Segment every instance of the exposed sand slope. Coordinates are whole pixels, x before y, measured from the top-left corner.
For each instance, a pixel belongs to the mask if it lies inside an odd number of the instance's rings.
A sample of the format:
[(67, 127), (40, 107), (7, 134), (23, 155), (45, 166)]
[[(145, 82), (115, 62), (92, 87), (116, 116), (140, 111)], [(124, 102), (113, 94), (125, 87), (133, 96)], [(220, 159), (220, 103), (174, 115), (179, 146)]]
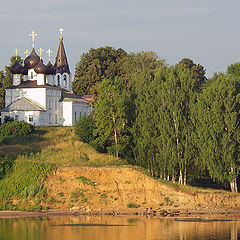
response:
[(49, 208), (65, 210), (72, 209), (87, 211), (129, 211), (129, 206), (139, 206), (139, 208), (167, 209), (192, 209), (202, 207), (236, 207), (240, 206), (240, 196), (228, 194), (209, 192), (211, 193), (202, 193), (188, 194), (177, 190), (171, 187), (161, 183), (145, 175), (141, 172), (127, 167), (104, 167), (100, 168), (88, 167), (59, 167), (56, 172), (45, 181), (45, 186), (47, 187), (49, 196), (56, 200), (49, 204)]

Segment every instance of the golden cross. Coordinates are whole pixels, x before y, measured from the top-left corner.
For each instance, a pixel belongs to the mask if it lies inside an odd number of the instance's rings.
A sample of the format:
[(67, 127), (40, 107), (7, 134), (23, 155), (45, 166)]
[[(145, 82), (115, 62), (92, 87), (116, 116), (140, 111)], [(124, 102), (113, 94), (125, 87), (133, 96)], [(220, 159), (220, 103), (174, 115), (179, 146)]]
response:
[(49, 63), (50, 61), (50, 56), (52, 52), (49, 48), (47, 51), (49, 58)]
[(63, 36), (63, 30), (64, 32), (63, 28), (61, 28), (59, 29), (60, 35), (60, 40), (64, 39), (63, 38), (62, 34)]
[(17, 59), (18, 53), (18, 49), (17, 48), (15, 49), (16, 55), (16, 61)]
[(27, 58), (29, 53), (29, 52), (26, 48), (26, 51), (24, 52), (26, 55)]
[(35, 37), (36, 36), (38, 35), (33, 31), (28, 35), (32, 37), (32, 45), (34, 49)]
[(42, 59), (42, 52), (45, 51), (41, 48), (38, 50), (40, 54), (40, 59)]

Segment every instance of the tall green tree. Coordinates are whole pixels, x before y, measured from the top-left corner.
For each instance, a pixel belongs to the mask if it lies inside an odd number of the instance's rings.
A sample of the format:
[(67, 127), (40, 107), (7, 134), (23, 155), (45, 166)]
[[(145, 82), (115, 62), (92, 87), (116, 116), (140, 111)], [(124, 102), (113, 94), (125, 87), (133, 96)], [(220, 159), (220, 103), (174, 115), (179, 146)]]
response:
[(187, 58), (183, 58), (178, 64), (178, 65), (183, 67), (189, 69), (191, 73), (193, 78), (195, 78), (195, 86), (196, 90), (201, 90), (203, 84), (207, 81), (206, 72), (206, 71), (203, 66), (199, 64), (195, 64), (192, 59)]
[(8, 66), (5, 66), (4, 80), (3, 85), (4, 88), (11, 86), (13, 83), (13, 74), (11, 73), (10, 68), (15, 62), (16, 61), (18, 61), (22, 66), (23, 60), (20, 56), (15, 57), (17, 56), (12, 56), (11, 58), (10, 56), (10, 61)]
[(170, 67), (162, 66), (155, 71), (154, 76), (150, 71), (148, 77), (144, 76), (136, 89), (136, 120), (133, 129), (133, 133), (135, 145), (135, 155), (136, 163), (148, 169), (152, 175), (159, 175), (165, 178), (174, 180), (178, 175), (180, 184), (186, 184), (187, 176), (187, 170), (193, 162), (195, 153), (193, 145), (191, 143), (192, 134), (194, 127), (191, 118), (191, 105), (195, 103), (195, 97), (194, 88), (196, 79), (194, 79), (189, 69), (179, 66)]
[(13, 76), (11, 72), (10, 71), (10, 67), (14, 64), (16, 60), (21, 64), (23, 63), (23, 61), (20, 56), (12, 56), (11, 58), (10, 56), (10, 61), (8, 66), (5, 66), (5, 73), (4, 71), (0, 71), (0, 109), (4, 108), (5, 104), (5, 88), (6, 88), (12, 85), (13, 81)]
[(197, 106), (198, 116), (198, 128), (197, 128), (199, 140), (199, 153), (207, 168), (211, 177), (216, 180), (223, 182), (229, 182), (230, 184), (231, 191), (237, 192), (237, 178), (239, 174), (240, 164), (240, 156), (239, 152), (240, 140), (240, 78), (234, 74), (225, 74), (221, 73), (216, 75), (211, 79), (210, 79), (203, 92), (199, 97)]
[(238, 62), (233, 64), (232, 64), (227, 67), (227, 73), (230, 74), (237, 76), (240, 76), (240, 63)]
[(128, 148), (129, 138), (127, 125), (128, 121), (127, 108), (125, 103), (126, 99), (125, 91), (122, 91), (122, 85), (118, 78), (113, 79), (104, 79), (101, 83), (99, 87), (99, 93), (97, 101), (95, 105), (94, 113), (94, 117), (96, 126), (94, 133), (95, 139), (93, 144), (98, 148), (103, 149), (107, 149), (108, 152), (115, 154), (116, 157), (123, 156), (127, 153), (126, 149)]
[(0, 109), (4, 108), (5, 104), (5, 98), (4, 100), (5, 95), (4, 90), (4, 86), (3, 88), (5, 76), (4, 75), (4, 71), (0, 71)]
[(119, 75), (120, 63), (120, 59), (124, 58), (127, 54), (123, 49), (119, 48), (120, 49), (115, 49), (111, 47), (107, 46), (106, 47), (102, 47), (95, 49), (90, 49), (89, 52), (82, 54), (80, 61), (76, 65), (75, 70), (75, 74), (73, 84), (73, 92), (77, 94), (92, 94), (97, 92), (98, 87), (104, 78), (112, 79)]

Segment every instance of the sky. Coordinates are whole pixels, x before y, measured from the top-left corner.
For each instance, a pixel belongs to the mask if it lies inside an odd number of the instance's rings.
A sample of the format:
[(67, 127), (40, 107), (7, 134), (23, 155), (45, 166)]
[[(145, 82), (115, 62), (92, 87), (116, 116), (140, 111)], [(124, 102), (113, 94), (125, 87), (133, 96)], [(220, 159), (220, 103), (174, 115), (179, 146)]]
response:
[(226, 71), (227, 66), (240, 60), (240, 16), (239, 12), (240, 6), (240, 0), (203, 0), (199, 1), (193, 0), (47, 0), (34, 1), (30, 0), (14, 0), (12, 1), (2, 1), (0, 11), (0, 47), (1, 51), (0, 64), (0, 69), (9, 64), (9, 58), (14, 55), (17, 47), (20, 57), (25, 58), (24, 50), (32, 48), (30, 33), (33, 29), (37, 34), (35, 45), (37, 51), (40, 47), (44, 50), (43, 55), (44, 63), (48, 63), (48, 57), (46, 51), (50, 48), (53, 52), (50, 60), (54, 63), (59, 41), (59, 29), (64, 28), (63, 36), (65, 48), (72, 73), (74, 73), (75, 65), (80, 59), (82, 53), (88, 52), (90, 48), (97, 48), (103, 46), (111, 46), (115, 48), (121, 48), (128, 52), (155, 51), (161, 59), (165, 59), (167, 64), (175, 64), (186, 57), (192, 59), (195, 63), (200, 64), (206, 69), (207, 76), (211, 77), (214, 72)]

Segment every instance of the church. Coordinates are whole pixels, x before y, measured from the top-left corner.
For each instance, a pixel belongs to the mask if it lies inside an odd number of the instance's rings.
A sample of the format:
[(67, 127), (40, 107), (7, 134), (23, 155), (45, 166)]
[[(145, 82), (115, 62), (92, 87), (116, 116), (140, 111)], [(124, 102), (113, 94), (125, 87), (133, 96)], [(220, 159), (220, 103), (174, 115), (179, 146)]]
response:
[(5, 107), (1, 110), (1, 121), (3, 125), (5, 117), (10, 117), (19, 121), (23, 120), (36, 126), (73, 126), (81, 115), (88, 115), (92, 109), (91, 104), (93, 97), (89, 95), (77, 95), (72, 93), (72, 75), (69, 67), (63, 42), (62, 29), (60, 29), (60, 40), (54, 66), (50, 61), (50, 56), (51, 50), (48, 48), (49, 62), (45, 65), (42, 59), (42, 48), (39, 49), (39, 56), (36, 52), (34, 47), (36, 34), (33, 30), (30, 35), (32, 38), (32, 50), (30, 55), (25, 58), (23, 66), (16, 61), (12, 66), (10, 70), (13, 75), (13, 85), (5, 89)]

